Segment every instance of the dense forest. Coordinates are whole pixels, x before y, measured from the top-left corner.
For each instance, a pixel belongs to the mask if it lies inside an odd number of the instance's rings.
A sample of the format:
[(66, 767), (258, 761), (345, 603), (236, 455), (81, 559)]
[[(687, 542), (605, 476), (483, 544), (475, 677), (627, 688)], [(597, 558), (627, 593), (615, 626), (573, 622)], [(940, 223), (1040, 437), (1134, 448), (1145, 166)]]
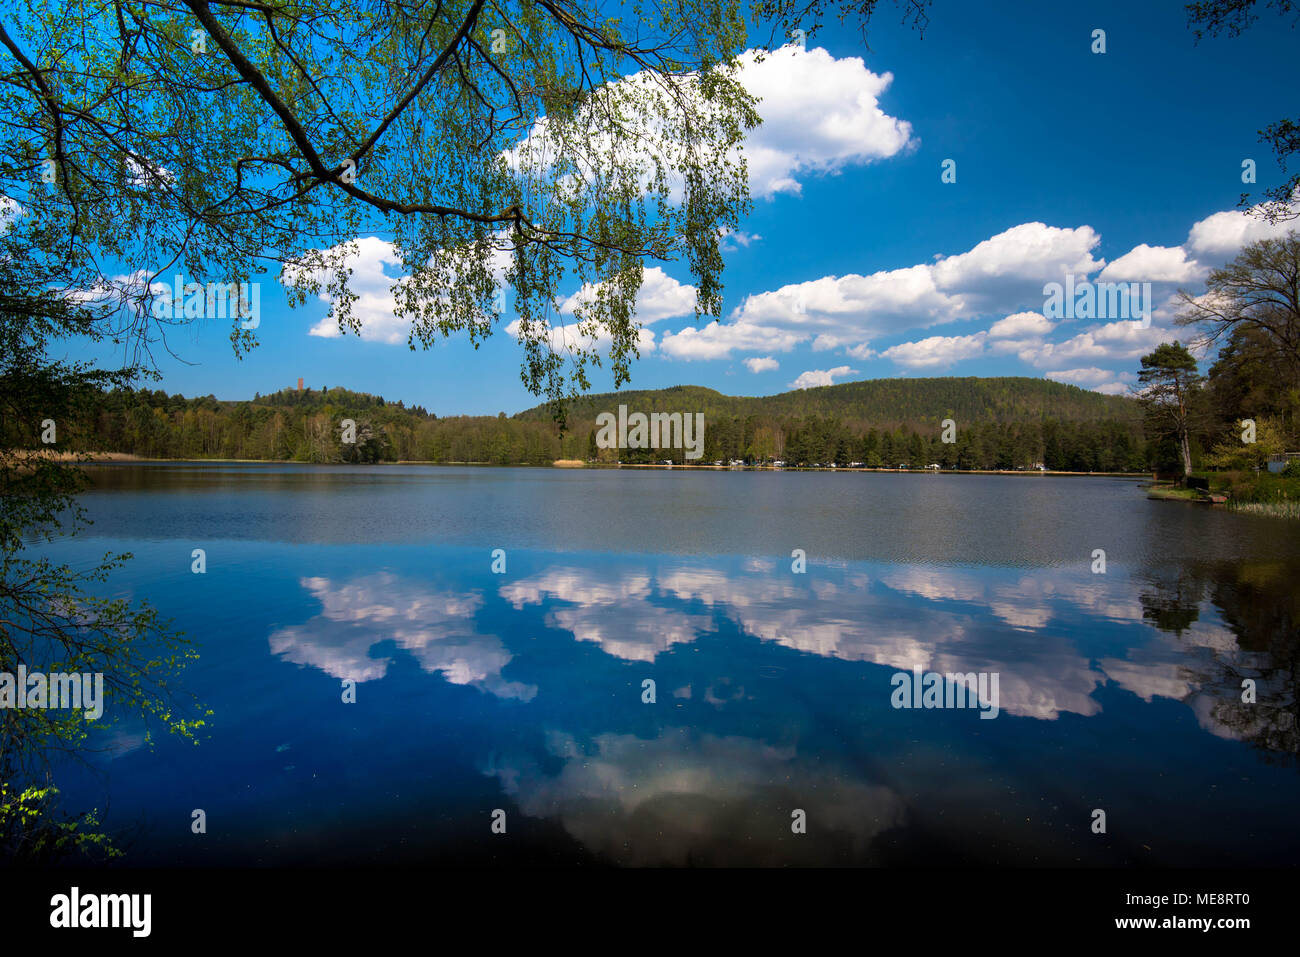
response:
[[(930, 464), (967, 469), (1031, 469), (1039, 463), (1050, 469), (1080, 471), (1127, 471), (1147, 468), (1141, 409), (1133, 400), (1104, 395), (1048, 380), (1022, 377), (945, 377), (869, 380), (789, 392), (767, 397), (731, 397), (700, 386), (586, 396), (574, 401), (567, 412), (572, 427), (590, 436), (586, 457), (607, 461), (683, 460), (681, 450), (660, 453), (595, 449), (593, 428), (597, 414), (626, 405), (629, 411), (703, 412), (706, 425), (703, 461), (784, 461), (792, 465), (849, 465), (922, 468)], [(524, 420), (543, 421), (552, 414), (546, 405), (520, 413)], [(949, 419), (955, 424), (954, 442), (943, 443), (943, 421)]]
[[(1045, 379), (1022, 377), (941, 377), (874, 379), (793, 391), (765, 397), (727, 396), (705, 387), (685, 386), (650, 391), (638, 390), (582, 396), (569, 403), (569, 416), (592, 421), (598, 413), (625, 403), (630, 409), (704, 412), (707, 422), (716, 418), (761, 415), (784, 419), (837, 418), (854, 427), (881, 427), (893, 429), (906, 425), (916, 430), (938, 429), (942, 418), (952, 418), (959, 423), (1022, 422), (1028, 419), (1071, 421), (1131, 420), (1139, 414), (1133, 402)], [(522, 418), (552, 418), (549, 406), (541, 405), (520, 414)]]
[[(597, 449), (595, 416), (624, 404), (631, 411), (703, 412), (705, 432), (702, 462), (727, 461), (922, 467), (932, 463), (966, 469), (1046, 468), (1079, 471), (1140, 471), (1149, 465), (1140, 409), (1131, 400), (1106, 396), (1050, 381), (1025, 378), (934, 378), (855, 382), (764, 397), (730, 397), (706, 388), (688, 387), (586, 396), (568, 408), (567, 429), (559, 428), (545, 405), (515, 415), (438, 417), (423, 408), (341, 388), (286, 390), (247, 401), (222, 401), (211, 396), (190, 398), (147, 389), (117, 389), (99, 394), (81, 419), (60, 425), (59, 446), (128, 453), (151, 458), (215, 458), (339, 462), (413, 461), (547, 465), (558, 459), (636, 462), (684, 461), (684, 450)], [(955, 442), (942, 442), (942, 422), (953, 419)], [(355, 423), (355, 442), (344, 442), (345, 419)]]

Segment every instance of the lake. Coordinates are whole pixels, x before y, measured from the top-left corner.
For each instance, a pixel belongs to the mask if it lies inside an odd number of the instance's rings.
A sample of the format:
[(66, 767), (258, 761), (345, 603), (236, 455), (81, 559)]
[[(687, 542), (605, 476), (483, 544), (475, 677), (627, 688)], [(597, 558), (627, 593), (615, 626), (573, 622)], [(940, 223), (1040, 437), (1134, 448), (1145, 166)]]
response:
[[(184, 682), (215, 713), (201, 745), (162, 738), (151, 748), (131, 720), (104, 728), (88, 769), (69, 771), (68, 804), (100, 807), (129, 864), (238, 865), (442, 863), (480, 865), (1284, 865), (1300, 856), (1296, 681), (1300, 670), (1300, 525), (1145, 498), (1135, 479), (1075, 477), (170, 463), (96, 466), (83, 501), (94, 526), (46, 552), (80, 566), (113, 549), (135, 556), (112, 580), (113, 593), (149, 601), (192, 639), (199, 654)], [(896, 707), (932, 673), (996, 676), (996, 699), (960, 696), (943, 680), (939, 707)], [(206, 812), (207, 833), (191, 833), (192, 810)], [(192, 550), (202, 548), (207, 572), (192, 572)], [(1243, 701), (1244, 680), (1255, 682), (1255, 701)]]

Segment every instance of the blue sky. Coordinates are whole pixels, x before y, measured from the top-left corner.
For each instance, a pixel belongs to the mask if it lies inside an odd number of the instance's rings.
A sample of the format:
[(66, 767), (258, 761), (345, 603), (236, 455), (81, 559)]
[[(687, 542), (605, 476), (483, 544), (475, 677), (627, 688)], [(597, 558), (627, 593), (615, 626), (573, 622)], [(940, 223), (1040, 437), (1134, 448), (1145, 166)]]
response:
[[(1168, 298), (1180, 287), (1199, 293), (1207, 270), (1230, 259), (1245, 241), (1278, 232), (1235, 211), (1239, 194), (1275, 185), (1283, 177), (1257, 130), (1295, 112), (1300, 80), (1299, 34), (1269, 9), (1243, 37), (1195, 41), (1181, 2), (973, 3), (936, 0), (922, 37), (885, 3), (871, 25), (868, 53), (857, 30), (827, 27), (801, 51), (789, 50), (745, 71), (766, 122), (749, 143), (754, 212), (728, 245), (723, 319), (714, 326), (690, 318), (690, 276), (682, 263), (669, 263), (647, 275), (640, 312), (645, 345), (629, 388), (698, 384), (731, 394), (764, 395), (803, 385), (905, 375), (1043, 375), (1112, 393), (1128, 387), (1141, 356), (1159, 342), (1190, 335), (1171, 325)], [(292, 310), (273, 281), (263, 284), (258, 349), (240, 361), (230, 351), (228, 324), (214, 319), (170, 337), (180, 359), (160, 359), (166, 391), (239, 400), (295, 384), (344, 386), (422, 405), (441, 415), (512, 413), (537, 403), (520, 384), (518, 347), (508, 332), (508, 312), (495, 336), (478, 350), (459, 340), (412, 352), (387, 310), (382, 242), (365, 243), (356, 276), (370, 294), (363, 337), (330, 335), (323, 301)], [(1155, 308), (1150, 326), (1109, 319), (1055, 319), (1044, 315), (1043, 283), (1084, 278), (1151, 283)], [(1242, 185), (1242, 160), (1256, 160), (1258, 185)], [(1091, 53), (1093, 30), (1106, 30), (1106, 53)], [(956, 183), (940, 181), (945, 159), (956, 162)], [(598, 370), (592, 387), (601, 392), (612, 385)]]

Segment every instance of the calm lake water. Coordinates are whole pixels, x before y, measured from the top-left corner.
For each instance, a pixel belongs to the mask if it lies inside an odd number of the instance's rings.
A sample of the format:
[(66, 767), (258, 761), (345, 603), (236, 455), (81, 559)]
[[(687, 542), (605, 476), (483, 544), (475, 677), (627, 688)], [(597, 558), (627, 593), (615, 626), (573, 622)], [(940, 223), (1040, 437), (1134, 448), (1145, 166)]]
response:
[[(186, 670), (185, 684), (216, 712), (201, 746), (162, 738), (151, 749), (130, 721), (103, 731), (101, 752), (64, 792), (71, 805), (99, 806), (132, 864), (255, 865), (434, 862), (451, 864), (1294, 865), (1300, 858), (1296, 683), (1300, 665), (1300, 524), (1146, 499), (1134, 480), (991, 476), (172, 464), (95, 467), (85, 502), (94, 527), (49, 553), (81, 565), (111, 549), (135, 555), (113, 582), (116, 593), (150, 601), (192, 638), (201, 657)], [(999, 675), (998, 716), (977, 708), (896, 708), (893, 675), (914, 670)], [(190, 833), (194, 808), (207, 812), (207, 834)], [(191, 572), (193, 548), (206, 550), (206, 574)], [(1242, 703), (1243, 678), (1256, 681), (1256, 702)], [(356, 703), (342, 702), (343, 680), (356, 681)], [(505, 811), (506, 834), (492, 833), (494, 810)], [(1106, 833), (1093, 833), (1094, 809), (1105, 810)], [(493, 550), (505, 550), (505, 573), (493, 572)], [(645, 680), (655, 682), (655, 703), (642, 702)], [(797, 809), (806, 815), (806, 833), (792, 832)]]

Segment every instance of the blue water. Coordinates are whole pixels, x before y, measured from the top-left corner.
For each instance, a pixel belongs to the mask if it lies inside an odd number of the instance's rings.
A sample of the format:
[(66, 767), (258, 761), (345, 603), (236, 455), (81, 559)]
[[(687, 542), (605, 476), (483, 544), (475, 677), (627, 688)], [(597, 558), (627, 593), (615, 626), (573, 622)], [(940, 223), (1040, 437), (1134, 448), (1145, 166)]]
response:
[[(1300, 857), (1296, 720), (1300, 543), (1296, 524), (1147, 499), (1131, 479), (985, 476), (191, 464), (93, 467), (95, 487), (82, 498), (94, 526), (49, 553), (79, 566), (113, 549), (135, 556), (112, 580), (114, 593), (151, 602), (195, 643), (183, 684), (215, 713), (199, 746), (163, 736), (146, 745), (143, 726), (129, 717), (103, 729), (88, 769), (64, 769), (68, 804), (97, 807), (132, 865), (386, 863), (553, 864), (1293, 865)], [(893, 708), (891, 676), (913, 670), (999, 674), (999, 710)], [(1242, 678), (1257, 680), (1257, 703), (1241, 703)], [(206, 811), (207, 834), (191, 833), (192, 810)], [(206, 550), (206, 574), (192, 573), (192, 549)], [(1105, 810), (1106, 833), (1092, 832), (1094, 809)], [(343, 703), (344, 680), (356, 681), (356, 703)], [(493, 573), (493, 550), (505, 551), (505, 573)], [(1094, 549), (1105, 550), (1106, 572), (1094, 573)], [(806, 834), (791, 831), (796, 809), (806, 816)], [(496, 810), (504, 811), (506, 834), (491, 832)]]

